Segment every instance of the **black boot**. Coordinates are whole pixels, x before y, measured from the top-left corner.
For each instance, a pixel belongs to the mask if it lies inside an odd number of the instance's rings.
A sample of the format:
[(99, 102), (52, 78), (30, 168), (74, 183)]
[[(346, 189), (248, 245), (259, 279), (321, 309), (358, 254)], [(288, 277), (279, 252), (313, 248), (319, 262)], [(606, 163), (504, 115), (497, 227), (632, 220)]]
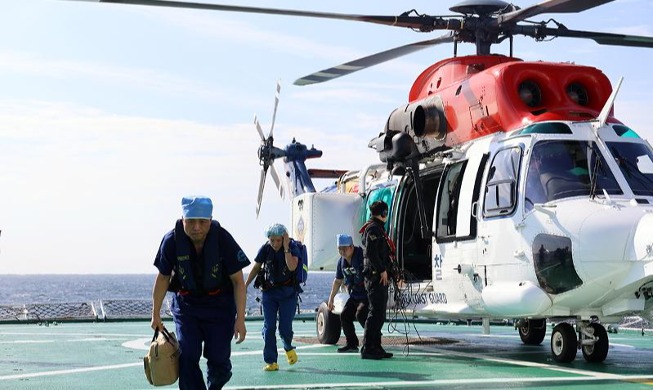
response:
[(347, 344), (346, 345), (337, 349), (337, 352), (342, 353), (347, 353), (358, 352), (358, 347), (353, 345)]
[(384, 358), (385, 356), (383, 352), (382, 352), (377, 348), (367, 346), (363, 346), (362, 350), (361, 351), (361, 355), (362, 359), (366, 359), (379, 360)]
[(380, 352), (383, 356), (383, 358), (391, 358), (393, 357), (393, 353), (386, 352), (382, 347), (379, 347), (379, 350)]

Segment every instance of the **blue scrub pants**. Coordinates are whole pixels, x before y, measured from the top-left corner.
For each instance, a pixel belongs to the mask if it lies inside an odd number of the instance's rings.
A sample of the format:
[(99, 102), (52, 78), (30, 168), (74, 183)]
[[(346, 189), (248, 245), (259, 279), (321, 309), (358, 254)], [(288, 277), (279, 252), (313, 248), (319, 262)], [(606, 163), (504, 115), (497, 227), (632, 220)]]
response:
[(292, 322), (294, 318), (297, 302), (297, 289), (293, 286), (278, 286), (262, 292), (262, 301), (264, 321), (262, 332), (263, 338), (265, 343), (263, 352), (264, 360), (267, 364), (277, 362), (278, 356), (276, 335), (277, 317), (279, 321), (279, 334), (282, 340), (285, 352), (294, 349), (292, 345), (293, 332), (292, 327)]
[[(179, 362), (179, 390), (203, 390), (207, 389), (212, 390), (221, 389), (230, 379), (232, 375), (230, 358), (236, 311), (233, 295), (220, 299), (220, 305), (202, 303), (198, 302), (200, 297), (187, 296), (183, 297), (177, 295), (173, 300), (172, 307), (173, 316), (177, 332), (177, 336), (181, 351)], [(205, 384), (199, 363), (202, 353), (207, 360), (207, 384)]]

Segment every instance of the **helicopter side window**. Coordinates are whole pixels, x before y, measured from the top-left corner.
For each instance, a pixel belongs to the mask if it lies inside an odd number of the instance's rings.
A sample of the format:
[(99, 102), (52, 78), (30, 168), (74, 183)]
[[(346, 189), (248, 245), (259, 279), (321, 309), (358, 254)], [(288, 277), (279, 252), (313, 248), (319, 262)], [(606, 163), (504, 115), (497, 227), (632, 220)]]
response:
[(517, 174), (519, 169), (522, 153), (521, 147), (512, 147), (512, 148), (501, 150), (497, 153), (492, 161), (489, 171), (485, 192), (484, 209), (484, 217), (504, 216), (513, 212), (516, 205)]
[(583, 284), (575, 269), (573, 260), (572, 243), (568, 237), (563, 237), (544, 234), (539, 234), (534, 238), (532, 249), (533, 256), (536, 275), (540, 286), (549, 293), (554, 294), (559, 294), (577, 288)]
[(440, 185), (440, 189), (438, 213), (437, 225), (436, 229), (437, 237), (455, 236), (456, 232), (460, 197), (460, 192), (462, 184), (462, 179), (465, 169), (467, 161), (449, 165)]
[(642, 196), (653, 196), (653, 154), (651, 150), (647, 145), (638, 143), (631, 143), (609, 142), (607, 145), (619, 168), (635, 195)]

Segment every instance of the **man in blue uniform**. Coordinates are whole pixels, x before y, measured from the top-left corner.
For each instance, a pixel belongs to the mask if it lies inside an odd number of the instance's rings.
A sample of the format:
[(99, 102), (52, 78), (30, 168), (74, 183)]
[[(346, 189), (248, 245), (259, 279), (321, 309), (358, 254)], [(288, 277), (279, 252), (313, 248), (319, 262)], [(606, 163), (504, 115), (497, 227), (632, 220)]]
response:
[(179, 388), (192, 390), (207, 389), (199, 363), (202, 352), (207, 360), (207, 376), (208, 390), (221, 389), (232, 377), (230, 357), (232, 337), (237, 339), (236, 343), (242, 342), (246, 337), (245, 316), (246, 293), (242, 270), (251, 263), (233, 237), (212, 218), (213, 205), (209, 198), (193, 196), (182, 198), (182, 218), (176, 222), (175, 228), (165, 235), (160, 245), (154, 264), (159, 270), (153, 289), (153, 307), (151, 325), (153, 329), (162, 329), (163, 325), (159, 315), (167, 290), (174, 291), (171, 308), (181, 352), (179, 363)]
[(364, 344), (361, 350), (361, 358), (366, 359), (378, 359), (389, 358), (394, 355), (385, 351), (381, 345), (382, 329), (385, 319), (388, 296), (388, 289), (391, 278), (389, 274), (392, 270), (391, 255), (392, 251), (389, 240), (386, 234), (384, 225), (388, 217), (388, 205), (382, 201), (376, 201), (369, 206), (371, 216), (367, 223), (361, 228), (362, 238), (362, 243), (364, 247), (364, 264), (365, 286), (368, 294), (369, 306), (369, 313), (365, 323)]
[(264, 321), (262, 332), (264, 340), (264, 348), (263, 355), (265, 363), (264, 371), (277, 371), (279, 367), (277, 361), (278, 357), (276, 336), (277, 318), (279, 322), (279, 334), (281, 338), (288, 363), (292, 365), (296, 363), (298, 359), (295, 348), (292, 344), (293, 333), (292, 324), (295, 314), (299, 288), (296, 278), (296, 270), (298, 266), (300, 254), (298, 245), (290, 239), (286, 227), (281, 224), (274, 224), (266, 230), (267, 241), (259, 250), (255, 259), (255, 263), (250, 272), (246, 284), (246, 288), (262, 272), (262, 281), (260, 287), (262, 291), (262, 301)]
[(334, 310), (334, 299), (343, 282), (347, 288), (349, 297), (340, 315), (342, 328), (346, 338), (346, 345), (337, 349), (338, 353), (352, 352), (358, 352), (359, 341), (355, 331), (354, 320), (358, 320), (363, 328), (368, 314), (368, 299), (364, 284), (363, 267), (363, 252), (362, 248), (354, 246), (352, 237), (346, 234), (339, 234), (336, 238), (340, 258), (337, 264), (336, 275), (332, 285), (331, 292), (327, 303), (329, 310)]

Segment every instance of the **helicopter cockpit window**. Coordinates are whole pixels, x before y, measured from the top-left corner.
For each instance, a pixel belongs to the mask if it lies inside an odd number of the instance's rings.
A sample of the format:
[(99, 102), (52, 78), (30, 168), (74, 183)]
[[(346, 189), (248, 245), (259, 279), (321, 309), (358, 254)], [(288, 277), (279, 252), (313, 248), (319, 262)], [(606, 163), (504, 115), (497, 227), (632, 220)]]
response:
[(613, 125), (612, 127), (615, 132), (619, 137), (630, 138), (640, 138), (638, 134), (635, 131), (628, 127), (624, 125)]
[(504, 216), (513, 212), (516, 205), (516, 199), (517, 177), (522, 154), (522, 150), (519, 146), (499, 151), (493, 159), (489, 170), (485, 192), (484, 209), (484, 217)]
[(533, 124), (517, 132), (518, 135), (538, 133), (541, 134), (572, 134), (571, 130), (567, 124), (559, 122), (542, 122)]
[(535, 271), (540, 287), (550, 294), (559, 294), (573, 289), (583, 284), (575, 269), (572, 256), (572, 241), (567, 237), (563, 237), (546, 234), (539, 234), (534, 239), (532, 248)]
[(602, 194), (604, 190), (610, 194), (619, 194), (623, 193), (603, 157), (594, 143), (585, 141), (570, 141), (549, 140), (539, 142), (533, 147), (526, 175), (525, 194), (525, 211), (531, 210), (535, 204), (576, 196), (586, 196)]
[(632, 143), (608, 142), (607, 146), (634, 194), (640, 196), (653, 196), (653, 154), (650, 148), (644, 144)]

